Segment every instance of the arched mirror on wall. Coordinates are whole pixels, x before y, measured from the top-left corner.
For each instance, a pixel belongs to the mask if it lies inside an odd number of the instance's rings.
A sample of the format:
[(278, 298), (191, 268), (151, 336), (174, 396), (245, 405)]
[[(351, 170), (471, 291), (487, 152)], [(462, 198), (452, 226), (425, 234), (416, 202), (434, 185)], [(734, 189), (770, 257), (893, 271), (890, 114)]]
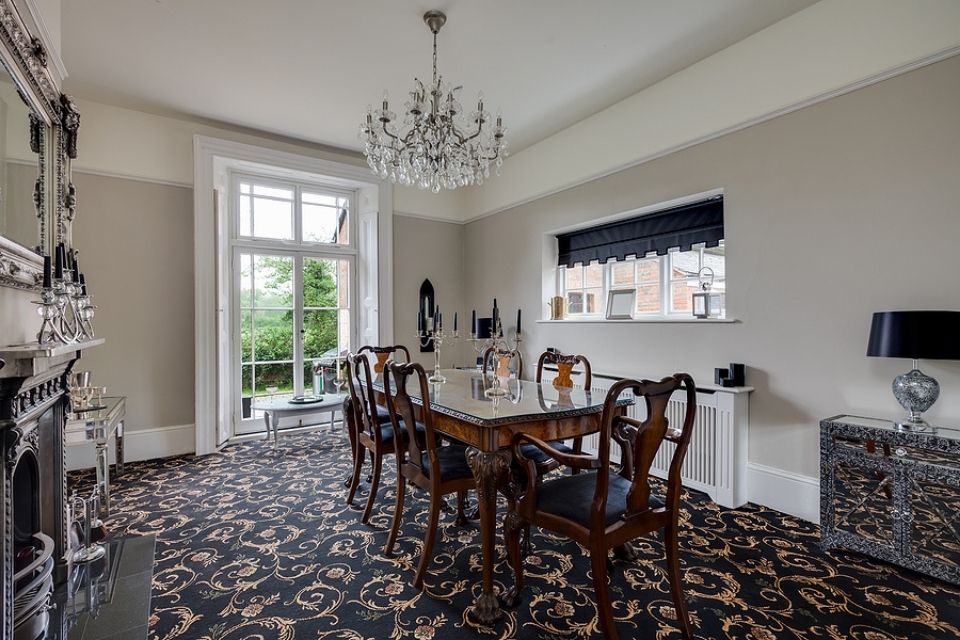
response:
[(79, 115), (72, 101), (61, 93), (48, 65), (47, 54), (38, 38), (34, 37), (14, 3), (9, 0), (0, 0), (0, 97), (0, 285), (35, 291), (42, 285), (43, 256), (54, 256), (56, 246), (63, 242), (65, 254), (73, 261), (71, 229), (76, 199), (70, 176), (70, 160), (76, 157), (76, 137), (79, 124)]

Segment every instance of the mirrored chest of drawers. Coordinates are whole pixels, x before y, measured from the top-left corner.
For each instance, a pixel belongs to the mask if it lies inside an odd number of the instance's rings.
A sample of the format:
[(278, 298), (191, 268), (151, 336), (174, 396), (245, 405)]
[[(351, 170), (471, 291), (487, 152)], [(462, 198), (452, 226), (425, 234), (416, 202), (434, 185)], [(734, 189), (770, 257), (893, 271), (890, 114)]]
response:
[(824, 549), (845, 548), (955, 584), (960, 584), (960, 430), (932, 426), (923, 431), (907, 430), (890, 421), (856, 416), (842, 415), (820, 421), (821, 476), (820, 480), (821, 514), (821, 544)]

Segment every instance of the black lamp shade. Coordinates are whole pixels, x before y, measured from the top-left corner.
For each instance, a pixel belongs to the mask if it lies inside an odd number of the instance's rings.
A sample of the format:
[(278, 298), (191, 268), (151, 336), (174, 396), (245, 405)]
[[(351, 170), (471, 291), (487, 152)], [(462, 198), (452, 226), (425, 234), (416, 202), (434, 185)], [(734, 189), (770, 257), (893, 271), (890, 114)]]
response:
[(960, 360), (960, 311), (890, 311), (873, 313), (872, 322), (867, 351), (867, 356), (919, 359), (935, 359)]

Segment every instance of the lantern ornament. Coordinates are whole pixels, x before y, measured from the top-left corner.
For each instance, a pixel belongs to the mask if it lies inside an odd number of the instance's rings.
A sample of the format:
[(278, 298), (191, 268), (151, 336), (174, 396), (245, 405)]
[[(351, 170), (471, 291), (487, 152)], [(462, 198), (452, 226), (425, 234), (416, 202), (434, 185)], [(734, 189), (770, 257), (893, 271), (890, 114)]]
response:
[(721, 293), (711, 292), (715, 275), (713, 269), (709, 267), (702, 267), (698, 272), (698, 283), (700, 291), (692, 294), (692, 312), (694, 317), (702, 319), (711, 318), (719, 318), (722, 306)]

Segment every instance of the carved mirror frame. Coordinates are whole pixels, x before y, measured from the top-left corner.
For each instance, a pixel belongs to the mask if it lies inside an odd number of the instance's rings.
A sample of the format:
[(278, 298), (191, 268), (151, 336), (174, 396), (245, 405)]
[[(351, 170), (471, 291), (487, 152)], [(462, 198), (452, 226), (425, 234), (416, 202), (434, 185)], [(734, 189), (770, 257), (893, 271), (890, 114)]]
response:
[[(59, 83), (48, 65), (47, 53), (40, 38), (31, 33), (14, 0), (0, 0), (0, 58), (32, 108), (30, 139), (32, 148), (38, 155), (39, 173), (35, 198), (40, 224), (40, 247), (46, 255), (52, 255), (54, 246), (63, 241), (69, 251), (72, 246), (72, 222), (75, 215), (76, 197), (70, 174), (70, 161), (76, 157), (76, 142), (79, 125), (79, 114), (71, 98), (61, 93)], [(0, 285), (27, 290), (38, 290), (42, 282), (43, 257), (0, 235)]]

